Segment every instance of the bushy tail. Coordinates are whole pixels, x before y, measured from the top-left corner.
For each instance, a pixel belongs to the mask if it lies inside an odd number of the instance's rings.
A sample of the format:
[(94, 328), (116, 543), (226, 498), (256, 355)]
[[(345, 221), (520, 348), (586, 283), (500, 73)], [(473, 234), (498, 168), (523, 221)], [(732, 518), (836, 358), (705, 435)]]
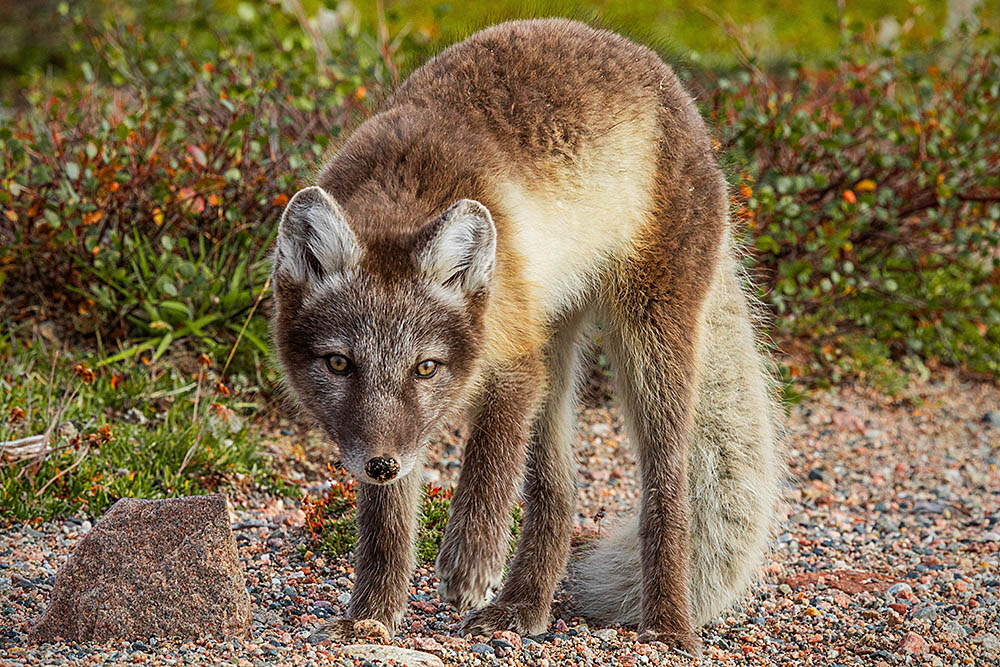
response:
[[(693, 624), (702, 625), (738, 599), (756, 576), (770, 544), (784, 470), (780, 444), (783, 440), (781, 411), (770, 366), (760, 351), (755, 328), (757, 318), (734, 252), (724, 254), (704, 308), (700, 341), (695, 417), (689, 448), (689, 488), (691, 519), (691, 587)], [(641, 573), (637, 518), (619, 522), (574, 566), (569, 587), (573, 611), (594, 623), (636, 625), (640, 619)]]

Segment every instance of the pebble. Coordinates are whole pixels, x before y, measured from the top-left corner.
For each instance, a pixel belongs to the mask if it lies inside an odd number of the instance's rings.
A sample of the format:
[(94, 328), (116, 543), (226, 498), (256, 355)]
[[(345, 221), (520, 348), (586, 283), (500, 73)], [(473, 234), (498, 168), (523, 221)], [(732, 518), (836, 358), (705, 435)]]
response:
[(973, 638), (972, 641), (981, 645), (986, 650), (994, 653), (1000, 650), (1000, 641), (994, 633), (984, 632)]
[(965, 637), (967, 633), (964, 627), (956, 621), (950, 618), (942, 627), (943, 632), (960, 638)]
[(495, 652), (493, 647), (487, 644), (479, 643), (475, 643), (468, 649), (474, 653), (481, 654), (492, 654)]
[(912, 594), (912, 589), (910, 585), (902, 582), (892, 585), (887, 591), (887, 593), (893, 596), (903, 596)]
[(917, 633), (910, 631), (905, 634), (899, 645), (899, 651), (904, 653), (921, 654), (927, 650), (927, 642)]
[(340, 649), (342, 653), (353, 658), (371, 661), (393, 661), (397, 664), (409, 667), (444, 667), (444, 664), (440, 658), (432, 654), (394, 646), (386, 646), (369, 644), (348, 645)]

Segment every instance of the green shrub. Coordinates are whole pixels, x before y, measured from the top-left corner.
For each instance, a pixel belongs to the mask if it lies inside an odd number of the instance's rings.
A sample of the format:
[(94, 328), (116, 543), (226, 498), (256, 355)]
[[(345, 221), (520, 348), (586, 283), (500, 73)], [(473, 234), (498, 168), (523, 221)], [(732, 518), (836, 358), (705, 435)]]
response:
[[(323, 21), (302, 23), (293, 3), (185, 2), (175, 17), (153, 1), (129, 9), (152, 26), (147, 32), (133, 24), (92, 24), (74, 16), (79, 38), (70, 45), (79, 72), (58, 80), (38, 80), (25, 91), (31, 104), (0, 124), (0, 315), (6, 320), (54, 321), (112, 359), (136, 357), (152, 362), (180, 344), (223, 360), (235, 348), (233, 383), (269, 387), (274, 380), (260, 360), (266, 354), (268, 249), (284, 202), (302, 184), (343, 126), (358, 118), (392, 75), (386, 52), (409, 64), (433, 30), (383, 45), (363, 31), (346, 3)], [(941, 362), (995, 375), (1000, 371), (1000, 259), (998, 251), (1000, 212), (999, 41), (988, 32), (940, 43), (918, 29), (903, 35), (910, 50), (878, 47), (873, 33), (841, 36), (845, 46), (836, 60), (823, 66), (799, 65), (763, 73), (753, 62), (723, 75), (701, 70), (690, 73), (692, 82), (704, 82), (699, 96), (719, 136), (719, 152), (743, 175), (737, 213), (746, 223), (763, 300), (774, 312), (775, 335), (787, 349), (808, 348), (810, 368), (788, 368), (790, 377), (838, 378), (869, 373), (889, 381), (893, 371), (882, 362), (904, 360), (913, 367)]]
[[(330, 488), (320, 497), (305, 501), (305, 523), (308, 536), (308, 550), (321, 552), (333, 557), (346, 556), (353, 548), (357, 539), (356, 508), (356, 482), (352, 479), (333, 481)], [(430, 565), (435, 561), (443, 538), (454, 489), (425, 484), (418, 524), (416, 550), (417, 562), (421, 565)], [(511, 550), (515, 545), (519, 535), (523, 512), (519, 504), (512, 509), (511, 536)]]
[[(81, 37), (75, 44), (81, 77), (63, 85), (40, 82), (26, 92), (31, 105), (0, 127), (0, 243), (3, 247), (0, 280), (4, 319), (32, 310), (34, 318), (64, 321), (81, 334), (119, 343), (124, 357), (146, 352), (156, 358), (177, 341), (190, 340), (217, 358), (226, 353), (265, 290), (269, 247), (284, 203), (301, 184), (342, 126), (364, 110), (365, 86), (382, 79), (384, 65), (375, 43), (349, 24), (314, 40), (280, 4), (262, 3), (212, 18), (211, 42), (199, 38), (197, 47), (171, 31), (146, 33), (137, 25), (77, 25)], [(252, 353), (265, 354), (266, 320), (257, 316), (242, 334)]]
[(256, 448), (258, 433), (247, 421), (245, 407), (207, 364), (191, 375), (172, 369), (161, 371), (138, 366), (96, 368), (94, 356), (72, 358), (38, 342), (32, 344), (0, 336), (0, 363), (4, 369), (0, 379), (0, 520), (35, 521), (75, 512), (96, 516), (121, 497), (162, 498), (236, 487), (257, 487), (283, 493), (291, 491), (272, 472), (268, 460)]
[(953, 43), (929, 43), (921, 54), (878, 48), (858, 37), (840, 59), (818, 70), (800, 66), (770, 76), (751, 69), (720, 79), (707, 110), (722, 134), (721, 146), (744, 170), (738, 216), (747, 223), (764, 299), (775, 311), (778, 334), (813, 341), (817, 369), (836, 361), (830, 351), (857, 349), (841, 342), (860, 336), (880, 344), (891, 358), (913, 357), (961, 365), (993, 375), (1000, 371), (1000, 120), (1000, 41), (986, 33)]

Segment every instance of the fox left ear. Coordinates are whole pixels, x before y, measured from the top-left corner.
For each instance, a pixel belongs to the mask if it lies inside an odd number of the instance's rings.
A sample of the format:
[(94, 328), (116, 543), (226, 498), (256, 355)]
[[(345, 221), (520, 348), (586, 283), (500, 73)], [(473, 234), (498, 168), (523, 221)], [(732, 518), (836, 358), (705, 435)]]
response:
[(456, 286), (468, 293), (473, 293), (486, 289), (492, 277), (496, 260), (496, 230), (489, 210), (481, 203), (468, 199), (463, 199), (453, 204), (427, 227), (423, 234), (425, 240), (419, 247), (417, 263), (427, 278), (444, 286)]

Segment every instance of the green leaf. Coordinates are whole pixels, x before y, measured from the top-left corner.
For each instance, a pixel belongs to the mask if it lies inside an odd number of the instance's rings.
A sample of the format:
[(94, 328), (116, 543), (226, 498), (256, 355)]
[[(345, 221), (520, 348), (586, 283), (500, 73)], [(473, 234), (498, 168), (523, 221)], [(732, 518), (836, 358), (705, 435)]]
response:
[(240, 2), (237, 6), (237, 14), (242, 20), (249, 23), (253, 23), (257, 17), (257, 13), (253, 5), (246, 2)]

